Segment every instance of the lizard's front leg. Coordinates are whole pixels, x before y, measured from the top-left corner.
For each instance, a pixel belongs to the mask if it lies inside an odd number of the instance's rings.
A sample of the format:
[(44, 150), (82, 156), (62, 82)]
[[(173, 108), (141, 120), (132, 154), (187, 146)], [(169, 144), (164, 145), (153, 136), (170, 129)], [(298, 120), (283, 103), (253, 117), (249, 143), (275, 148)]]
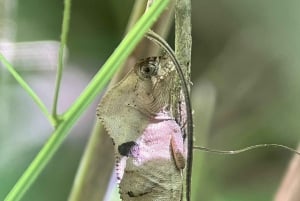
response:
[(184, 169), (185, 165), (185, 161), (186, 159), (185, 155), (183, 137), (179, 128), (174, 128), (174, 131), (171, 136), (171, 148), (173, 155), (176, 166), (179, 169)]

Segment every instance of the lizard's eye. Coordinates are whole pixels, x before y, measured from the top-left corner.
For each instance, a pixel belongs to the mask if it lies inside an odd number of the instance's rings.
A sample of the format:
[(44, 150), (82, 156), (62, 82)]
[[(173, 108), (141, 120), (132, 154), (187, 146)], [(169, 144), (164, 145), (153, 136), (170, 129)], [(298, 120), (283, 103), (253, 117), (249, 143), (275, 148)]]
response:
[(151, 78), (151, 76), (155, 76), (157, 73), (158, 67), (156, 63), (148, 62), (150, 63), (145, 63), (141, 65), (139, 69), (139, 73), (142, 78), (146, 78), (147, 79)]

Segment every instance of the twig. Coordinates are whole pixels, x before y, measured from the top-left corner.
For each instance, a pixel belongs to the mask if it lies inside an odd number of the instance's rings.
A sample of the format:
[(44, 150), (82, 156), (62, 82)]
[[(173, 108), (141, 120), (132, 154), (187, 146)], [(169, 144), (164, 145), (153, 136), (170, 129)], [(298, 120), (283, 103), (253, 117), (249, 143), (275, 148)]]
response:
[(191, 25), (191, 4), (190, 0), (176, 0), (175, 9), (175, 52), (176, 56), (180, 63), (184, 68), (184, 70), (186, 73), (186, 79), (190, 81), (191, 63), (191, 50), (192, 46)]
[[(175, 7), (175, 53), (177, 58), (182, 66), (185, 73), (186, 79), (189, 83), (190, 79), (191, 53), (192, 40), (191, 37), (191, 0), (176, 0)], [(189, 201), (191, 200), (191, 181), (192, 171), (193, 149), (193, 133), (191, 132), (187, 139), (188, 149), (188, 156), (186, 176), (186, 200)], [(191, 119), (187, 121), (192, 121)]]
[(51, 124), (53, 126), (55, 126), (56, 122), (49, 113), (47, 108), (43, 102), (35, 92), (29, 85), (20, 75), (11, 64), (7, 61), (5, 57), (0, 53), (0, 62), (2, 62), (4, 67), (6, 68), (19, 84), (28, 94), (33, 100), (34, 101)]
[(57, 110), (57, 106), (60, 88), (63, 70), (63, 64), (64, 50), (67, 42), (67, 38), (69, 30), (69, 25), (71, 9), (71, 0), (65, 0), (64, 2), (65, 10), (64, 8), (62, 27), (61, 38), (59, 52), (58, 65), (56, 77), (55, 89), (53, 101), (52, 112), (52, 116), (56, 123), (60, 123), (56, 121), (58, 121)]

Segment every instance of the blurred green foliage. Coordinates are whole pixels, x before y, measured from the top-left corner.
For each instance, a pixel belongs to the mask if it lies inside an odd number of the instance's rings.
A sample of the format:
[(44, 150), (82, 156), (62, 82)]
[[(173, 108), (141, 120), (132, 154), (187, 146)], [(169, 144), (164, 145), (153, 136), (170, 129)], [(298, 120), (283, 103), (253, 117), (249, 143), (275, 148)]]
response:
[[(257, 0), (251, 1), (215, 1), (203, 0), (201, 1), (194, 1), (193, 30), (194, 47), (192, 64), (193, 78), (195, 84), (193, 93), (200, 93), (196, 97), (202, 94), (201, 87), (204, 83), (211, 85), (216, 94), (216, 102), (209, 133), (204, 142), (196, 140), (197, 144), (204, 144), (208, 147), (231, 150), (259, 143), (279, 143), (295, 147), (300, 139), (299, 130), (299, 121), (300, 110), (298, 103), (300, 99), (299, 64), (300, 60), (298, 55), (300, 46), (298, 34), (300, 29), (299, 15), (297, 11), (300, 1), (261, 1)], [(211, 154), (202, 155), (201, 174), (203, 178), (203, 183), (199, 185), (198, 195), (204, 200), (272, 200), (290, 158), (291, 154), (281, 150), (267, 149), (269, 150), (257, 150), (235, 156), (218, 156)], [(197, 122), (205, 121), (206, 116), (200, 116), (195, 120), (197, 129)], [(193, 98), (193, 105), (202, 104), (199, 100)]]
[[(218, 149), (231, 150), (259, 143), (279, 143), (295, 147), (300, 139), (299, 130), (300, 108), (298, 103), (300, 99), (300, 73), (299, 40), (300, 25), (298, 9), (300, 5), (299, 1), (264, 0), (241, 1), (225, 0), (202, 0), (193, 2), (192, 8), (193, 44), (192, 73), (194, 85), (192, 89), (195, 112), (196, 144)], [(292, 153), (281, 150), (262, 149), (234, 156), (227, 156), (196, 152), (195, 166), (193, 172), (202, 178), (196, 183), (198, 191), (194, 192), (197, 200), (220, 201), (260, 201), (272, 200)], [(69, 53), (68, 63), (75, 64), (68, 72), (79, 70), (84, 79), (67, 79), (62, 83), (78, 82), (80, 87), (75, 93), (79, 94), (81, 89), (87, 81), (111, 53), (122, 37), (133, 1), (97, 1), (93, 0), (83, 1), (73, 0), (70, 32), (68, 45)], [(0, 94), (7, 100), (7, 111), (2, 111), (0, 138), (1, 153), (0, 174), (0, 201), (3, 198), (25, 169), (45, 141), (51, 130), (36, 107), (26, 95), (12, 80), (7, 80), (5, 93)], [(95, 104), (78, 125), (69, 138), (26, 195), (23, 200), (63, 201), (67, 199), (80, 158), (94, 119)], [(60, 35), (63, 1), (57, 0), (48, 1), (26, 0), (28, 1), (17, 1), (16, 14), (17, 41), (58, 40)], [(54, 72), (37, 72), (26, 72), (26, 78), (39, 92), (46, 101), (53, 88), (43, 88), (45, 79), (52, 79)], [(72, 101), (67, 92), (72, 89), (73, 83), (69, 83), (62, 98), (68, 106)], [(209, 101), (210, 105), (203, 104), (208, 94), (216, 94)]]

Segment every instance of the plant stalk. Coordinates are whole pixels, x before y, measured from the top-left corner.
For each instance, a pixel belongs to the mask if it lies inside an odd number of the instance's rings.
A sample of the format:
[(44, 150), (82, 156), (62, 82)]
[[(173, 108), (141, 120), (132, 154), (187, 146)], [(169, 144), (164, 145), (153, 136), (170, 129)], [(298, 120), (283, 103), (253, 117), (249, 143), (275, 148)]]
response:
[[(191, 65), (191, 50), (192, 46), (191, 29), (191, 0), (176, 0), (175, 7), (175, 54), (177, 59), (182, 67), (184, 73), (188, 84), (190, 82), (191, 70), (190, 71)], [(191, 201), (191, 182), (192, 172), (193, 150), (193, 132), (190, 132), (187, 141), (188, 151), (187, 155), (188, 161), (187, 159), (186, 174), (186, 197), (187, 201)], [(192, 131), (194, 128), (188, 128)], [(187, 121), (193, 121), (191, 119)]]

